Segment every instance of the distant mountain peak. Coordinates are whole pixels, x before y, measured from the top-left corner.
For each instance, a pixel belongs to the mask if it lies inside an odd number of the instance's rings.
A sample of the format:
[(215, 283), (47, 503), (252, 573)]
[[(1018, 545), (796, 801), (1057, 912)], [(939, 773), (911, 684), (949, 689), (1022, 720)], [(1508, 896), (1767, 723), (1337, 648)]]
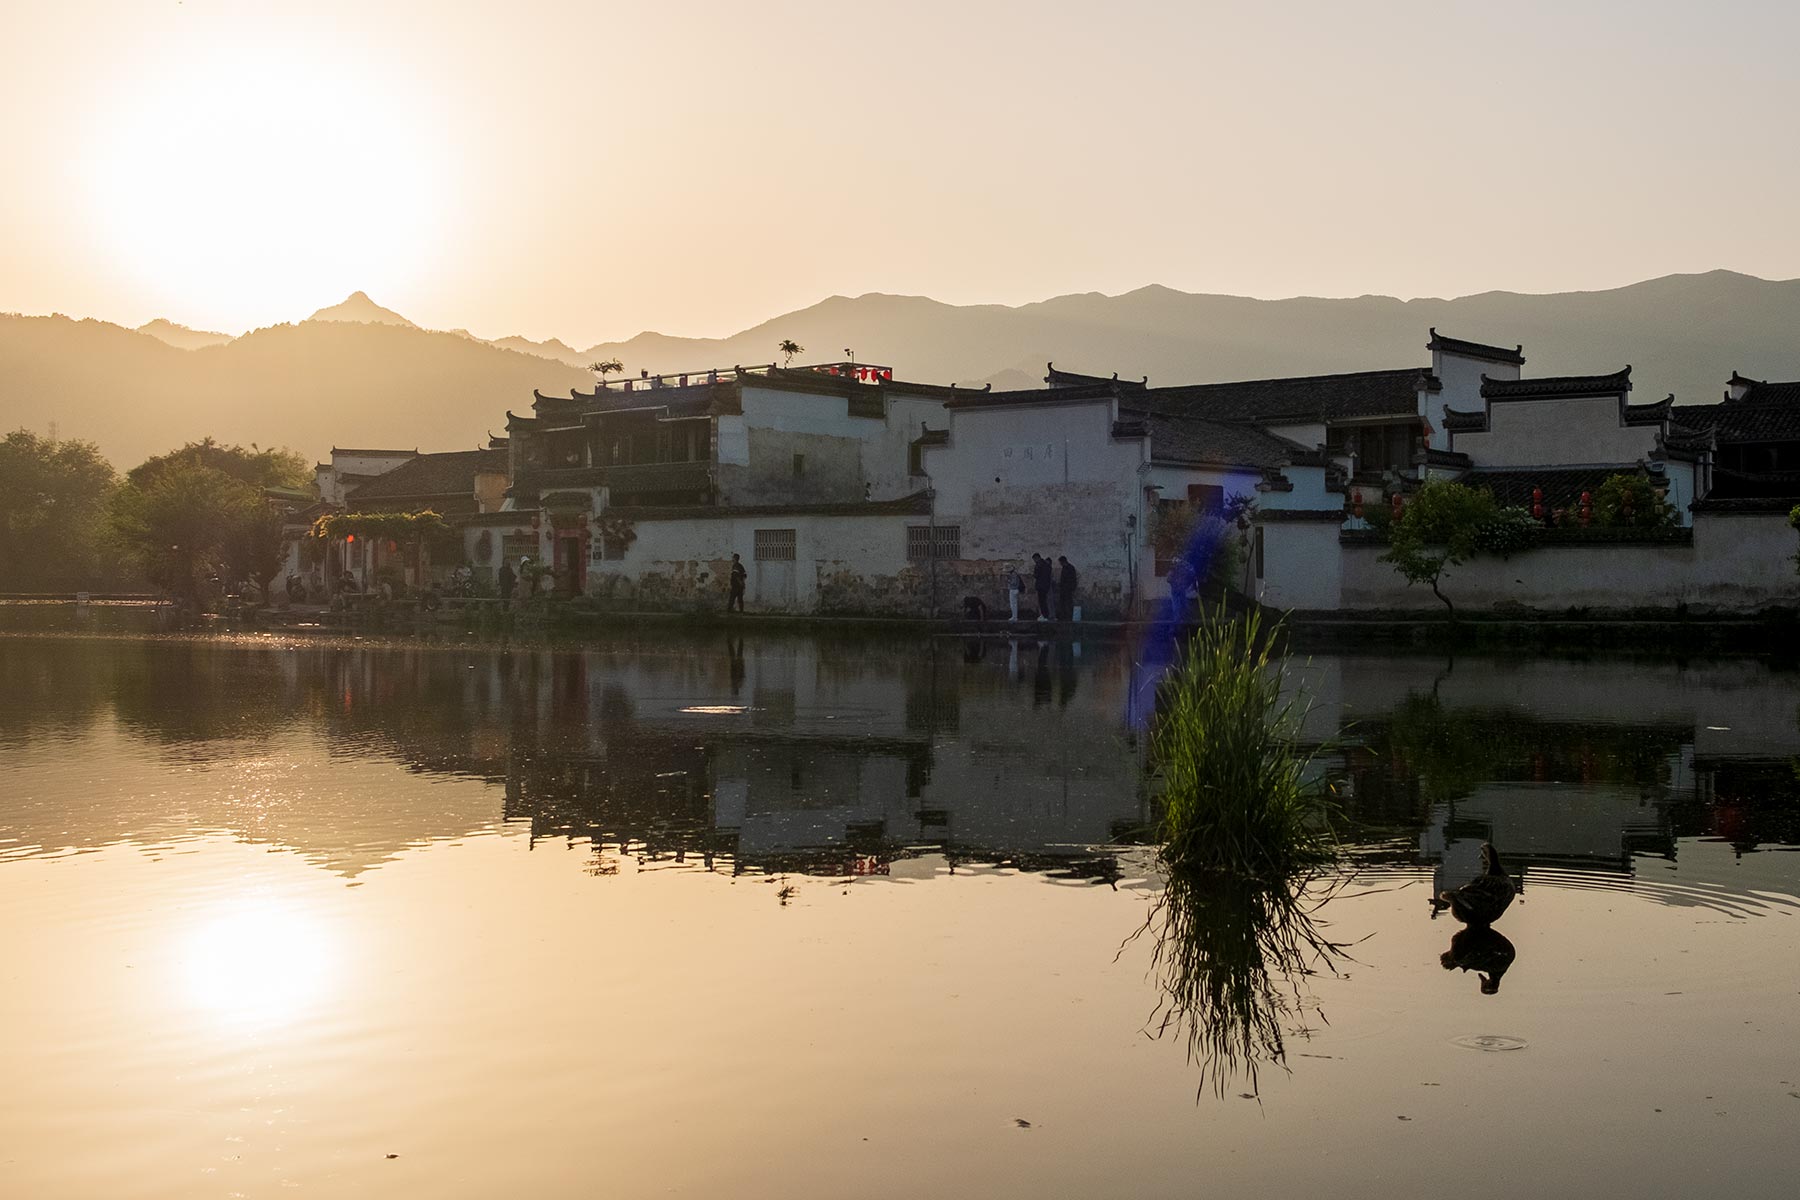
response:
[(219, 332), (198, 330), (161, 318), (157, 318), (136, 328), (136, 332), (147, 335), (178, 349), (190, 350), (230, 343), (233, 339), (231, 335)]
[(410, 328), (418, 328), (415, 324), (401, 315), (374, 302), (365, 292), (359, 290), (354, 292), (341, 303), (315, 311), (307, 320), (393, 325)]

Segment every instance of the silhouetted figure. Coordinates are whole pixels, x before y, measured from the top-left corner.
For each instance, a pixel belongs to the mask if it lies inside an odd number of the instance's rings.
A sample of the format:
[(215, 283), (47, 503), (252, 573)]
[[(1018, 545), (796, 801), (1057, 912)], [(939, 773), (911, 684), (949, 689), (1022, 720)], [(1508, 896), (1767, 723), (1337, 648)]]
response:
[(747, 579), (747, 572), (741, 561), (740, 554), (733, 553), (729, 579), (729, 592), (727, 608), (728, 613), (734, 608), (741, 614), (744, 610), (744, 601)]
[(1009, 568), (1006, 577), (1006, 587), (1011, 621), (1016, 622), (1019, 618), (1019, 599), (1025, 585), (1017, 568)]
[(497, 580), (499, 595), (503, 605), (509, 604), (515, 590), (517, 582), (517, 576), (510, 562), (503, 560), (497, 576)]
[(1510, 940), (1490, 927), (1484, 925), (1465, 928), (1454, 935), (1449, 948), (1440, 957), (1440, 964), (1446, 970), (1475, 971), (1480, 976), (1479, 989), (1482, 994), (1495, 994), (1499, 989), (1501, 978), (1514, 962), (1516, 951)]
[(1059, 599), (1057, 612), (1062, 620), (1072, 620), (1079, 576), (1076, 570), (1065, 556), (1057, 556), (1061, 568), (1058, 580)]
[(1033, 566), (1034, 584), (1038, 602), (1038, 621), (1051, 620), (1054, 614), (1051, 608), (1052, 574), (1052, 564), (1040, 554), (1033, 552)]
[(1433, 902), (1433, 918), (1447, 906), (1458, 920), (1475, 927), (1485, 927), (1497, 920), (1511, 903), (1517, 892), (1516, 884), (1507, 874), (1492, 843), (1483, 843), (1480, 850), (1484, 872), (1470, 883), (1456, 889), (1441, 892)]
[(985, 622), (988, 612), (987, 605), (979, 596), (969, 595), (964, 597), (961, 603), (965, 620), (975, 622)]

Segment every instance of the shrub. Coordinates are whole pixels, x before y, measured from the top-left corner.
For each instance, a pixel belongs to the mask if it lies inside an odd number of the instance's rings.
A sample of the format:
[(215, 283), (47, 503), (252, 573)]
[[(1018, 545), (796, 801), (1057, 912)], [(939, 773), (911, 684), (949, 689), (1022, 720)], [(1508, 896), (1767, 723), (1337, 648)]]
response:
[(1646, 476), (1634, 474), (1614, 474), (1606, 479), (1592, 496), (1593, 521), (1596, 525), (1612, 527), (1656, 527), (1677, 524), (1678, 514)]
[(1475, 548), (1481, 553), (1503, 558), (1532, 549), (1541, 541), (1543, 526), (1524, 510), (1517, 508), (1503, 508), (1496, 511), (1492, 516), (1476, 525), (1473, 539)]
[(1224, 871), (1261, 878), (1283, 878), (1302, 866), (1331, 857), (1323, 790), (1305, 781), (1307, 760), (1297, 749), (1299, 718), (1295, 700), (1282, 695), (1285, 672), (1271, 653), (1269, 634), (1257, 613), (1235, 621), (1216, 611), (1204, 614), (1182, 661), (1164, 683), (1163, 708), (1153, 741), (1163, 785), (1161, 831), (1164, 859), (1172, 868)]

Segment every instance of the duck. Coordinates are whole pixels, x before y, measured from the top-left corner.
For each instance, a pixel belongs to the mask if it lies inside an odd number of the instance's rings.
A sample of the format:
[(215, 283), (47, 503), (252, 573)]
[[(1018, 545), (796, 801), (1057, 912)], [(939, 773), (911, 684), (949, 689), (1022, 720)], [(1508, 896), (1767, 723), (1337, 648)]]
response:
[(1433, 902), (1433, 917), (1447, 906), (1455, 918), (1472, 927), (1488, 927), (1503, 914), (1517, 894), (1516, 884), (1506, 872), (1494, 845), (1484, 842), (1480, 849), (1483, 871), (1477, 878), (1457, 889), (1440, 892)]

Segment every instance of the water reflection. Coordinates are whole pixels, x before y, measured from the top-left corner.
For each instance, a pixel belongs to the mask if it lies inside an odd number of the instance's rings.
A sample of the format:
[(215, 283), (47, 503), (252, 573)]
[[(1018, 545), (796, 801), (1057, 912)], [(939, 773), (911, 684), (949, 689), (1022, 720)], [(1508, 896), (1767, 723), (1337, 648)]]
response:
[(1234, 875), (1170, 872), (1142, 930), (1153, 938), (1152, 969), (1159, 986), (1159, 1000), (1148, 1027), (1156, 1037), (1179, 1036), (1201, 1077), (1199, 1086), (1223, 1096), (1230, 1081), (1242, 1076), (1255, 1096), (1261, 1065), (1285, 1067), (1288, 1039), (1308, 1037), (1316, 1005), (1306, 979), (1319, 971), (1334, 973), (1346, 958), (1346, 948), (1327, 939), (1315, 914), (1344, 880), (1305, 876), (1270, 883)]
[(1450, 946), (1440, 957), (1440, 964), (1446, 970), (1472, 971), (1477, 973), (1480, 993), (1486, 995), (1497, 994), (1501, 980), (1516, 958), (1516, 949), (1511, 941), (1491, 927), (1472, 926), (1461, 929), (1452, 937)]
[(331, 987), (336, 971), (334, 936), (324, 920), (295, 903), (261, 896), (231, 899), (213, 907), (182, 936), (181, 969), (187, 999), (210, 1019), (230, 1025), (263, 1026), (288, 1022), (319, 1001)]
[[(598, 647), (384, 644), (272, 639), (144, 641), (0, 638), (0, 745), (30, 751), (0, 801), (0, 839), (17, 853), (163, 841), (215, 830), (292, 849), (349, 878), (426, 842), (506, 830), (590, 847), (597, 862), (611, 855), (719, 869), (867, 875), (930, 852), (947, 861), (1038, 868), (1054, 879), (1119, 880), (1118, 844), (1136, 840), (1145, 822), (1141, 751), (1125, 716), (1142, 670), (1125, 647), (1030, 639), (993, 642), (620, 632)], [(1791, 677), (1759, 663), (1510, 662), (1348, 657), (1315, 659), (1294, 675), (1313, 701), (1307, 718), (1366, 861), (1431, 867), (1434, 893), (1473, 877), (1482, 841), (1504, 845), (1520, 885), (1635, 887), (1668, 900), (1740, 911), (1794, 892), (1797, 868), (1752, 851), (1800, 842), (1800, 789)], [(152, 747), (169, 769), (166, 788), (104, 777), (133, 743)], [(384, 784), (394, 767), (436, 778), (481, 780), (490, 789), (421, 793)], [(1729, 874), (1692, 843), (1716, 838)], [(319, 752), (328, 766), (295, 765)]]

